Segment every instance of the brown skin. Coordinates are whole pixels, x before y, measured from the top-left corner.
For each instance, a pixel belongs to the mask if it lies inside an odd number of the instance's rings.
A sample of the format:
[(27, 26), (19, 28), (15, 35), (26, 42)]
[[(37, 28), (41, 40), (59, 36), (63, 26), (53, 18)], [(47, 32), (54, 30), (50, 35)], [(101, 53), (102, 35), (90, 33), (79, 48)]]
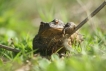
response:
[[(72, 35), (69, 34), (75, 29), (76, 25), (74, 23), (70, 22), (65, 25), (61, 20), (55, 19), (54, 20), (48, 23), (41, 22), (38, 34), (37, 34), (33, 40), (33, 49), (36, 50), (34, 53), (40, 53), (41, 56), (48, 56), (52, 54), (57, 52), (57, 53), (61, 54), (66, 52), (68, 49), (67, 50), (66, 43), (68, 46), (69, 44), (70, 48), (73, 43), (75, 39), (76, 42), (80, 42), (82, 40), (78, 37), (80, 37), (78, 33), (77, 32)], [(64, 44), (65, 42), (66, 44)]]

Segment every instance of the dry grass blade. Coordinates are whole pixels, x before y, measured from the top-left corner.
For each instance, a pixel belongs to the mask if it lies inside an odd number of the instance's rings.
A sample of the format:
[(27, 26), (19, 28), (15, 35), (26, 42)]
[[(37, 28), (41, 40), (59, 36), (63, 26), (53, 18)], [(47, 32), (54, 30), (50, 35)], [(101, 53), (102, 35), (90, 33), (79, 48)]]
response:
[(0, 48), (1, 48), (11, 51), (16, 52), (20, 52), (20, 50), (7, 46), (0, 44)]
[(106, 0), (96, 9), (86, 18), (80, 23), (70, 35), (71, 35), (84, 25), (88, 20), (89, 22), (89, 19), (96, 15), (102, 8), (103, 10), (103, 8), (106, 4)]

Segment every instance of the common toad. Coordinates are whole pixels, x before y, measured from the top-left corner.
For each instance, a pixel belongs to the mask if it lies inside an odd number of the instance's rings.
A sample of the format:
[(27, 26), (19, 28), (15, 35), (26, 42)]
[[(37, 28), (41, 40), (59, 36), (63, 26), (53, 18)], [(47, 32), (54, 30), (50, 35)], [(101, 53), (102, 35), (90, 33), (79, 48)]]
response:
[(62, 21), (58, 19), (54, 19), (54, 20), (48, 23), (42, 22), (40, 24), (39, 30), (37, 35), (34, 37), (33, 42), (33, 49), (36, 50), (34, 53), (40, 53), (41, 56), (49, 56), (54, 53), (57, 53), (61, 55), (61, 54), (67, 52), (65, 51), (71, 50), (69, 49), (73, 46), (71, 45), (74, 44), (78, 42), (79, 44), (82, 40), (82, 36), (77, 32), (73, 33), (75, 34), (70, 35), (73, 30), (74, 30), (76, 26), (73, 22), (69, 22), (66, 24), (62, 22)]

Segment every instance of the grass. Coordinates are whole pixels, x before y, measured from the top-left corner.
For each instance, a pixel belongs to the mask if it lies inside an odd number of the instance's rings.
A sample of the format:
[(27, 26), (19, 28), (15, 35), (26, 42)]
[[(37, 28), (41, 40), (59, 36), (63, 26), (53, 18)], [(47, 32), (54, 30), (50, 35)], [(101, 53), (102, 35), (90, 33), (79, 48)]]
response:
[[(56, 54), (53, 54), (50, 58), (49, 60), (43, 57), (39, 56), (33, 57), (32, 41), (34, 37), (37, 33), (39, 26), (40, 21), (42, 21), (49, 22), (55, 18), (58, 18), (65, 22), (65, 23), (69, 21), (73, 21), (77, 24), (85, 18), (88, 11), (91, 12), (101, 4), (103, 0), (99, 1), (100, 0), (93, 0), (95, 1), (89, 0), (82, 0), (81, 2), (82, 6), (80, 5), (77, 0), (66, 0), (68, 1), (62, 0), (57, 0), (59, 1), (53, 0), (28, 0), (13, 0), (9, 1), (5, 0), (2, 0), (0, 5), (0, 44), (5, 44), (3, 45), (11, 46), (17, 49), (19, 49), (22, 51), (21, 52), (17, 54), (10, 51), (5, 50), (0, 48), (0, 71), (46, 71), (105, 71), (106, 69), (106, 47), (105, 49), (106, 43), (106, 27), (106, 23), (105, 18), (106, 20), (105, 12), (106, 8), (105, 8), (102, 10), (93, 18), (83, 26), (80, 30), (80, 31), (84, 36), (85, 39), (84, 39), (83, 43), (79, 46), (74, 46), (73, 44), (73, 51), (70, 52), (70, 57), (58, 58), (60, 57)], [(83, 6), (86, 6), (84, 7), (88, 10), (86, 11), (81, 7)]]

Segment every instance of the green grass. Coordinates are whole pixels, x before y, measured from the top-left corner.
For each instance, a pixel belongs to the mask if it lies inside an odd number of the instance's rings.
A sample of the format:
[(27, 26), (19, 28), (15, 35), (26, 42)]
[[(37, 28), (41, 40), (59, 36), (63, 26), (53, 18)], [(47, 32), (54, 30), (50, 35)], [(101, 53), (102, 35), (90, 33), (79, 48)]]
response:
[[(70, 56), (69, 57), (59, 58), (60, 57), (56, 54), (54, 54), (49, 58), (51, 59), (47, 59), (38, 55), (39, 56), (33, 57), (32, 41), (34, 37), (37, 33), (39, 26), (40, 21), (49, 22), (55, 18), (56, 18), (60, 19), (66, 23), (69, 21), (72, 21), (78, 24), (86, 17), (86, 13), (89, 11), (91, 12), (101, 4), (103, 0), (99, 1), (100, 0), (93, 0), (95, 1), (89, 0), (83, 0), (81, 1), (83, 5), (81, 6), (77, 1), (77, 0), (52, 0), (9, 0), (11, 1), (5, 0), (1, 0), (0, 3), (0, 44), (5, 44), (3, 45), (11, 46), (17, 49), (21, 50), (21, 52), (17, 54), (13, 52), (3, 49), (0, 48), (0, 71), (22, 71), (20, 70), (29, 71), (106, 71), (106, 30), (106, 17), (105, 10), (106, 12), (106, 7), (102, 10), (93, 18), (88, 22), (79, 30), (84, 36), (84, 40), (80, 46), (74, 46), (73, 44), (73, 51), (70, 52)], [(82, 7), (82, 6), (86, 6), (87, 11), (84, 11)]]

